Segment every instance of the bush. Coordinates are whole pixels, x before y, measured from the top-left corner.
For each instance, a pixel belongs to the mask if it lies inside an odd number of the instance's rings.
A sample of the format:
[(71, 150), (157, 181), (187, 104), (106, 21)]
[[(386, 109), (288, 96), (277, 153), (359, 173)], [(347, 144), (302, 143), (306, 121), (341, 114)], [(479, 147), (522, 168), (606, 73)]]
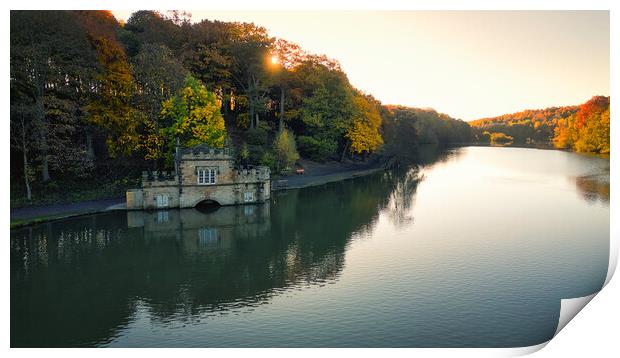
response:
[(250, 152), (247, 143), (243, 142), (239, 150), (238, 149), (236, 158), (237, 164), (246, 165), (249, 163), (250, 156)]
[(322, 139), (318, 139), (313, 137), (307, 136), (299, 136), (297, 140), (299, 151), (303, 157), (309, 158), (316, 161), (324, 161), (337, 151), (337, 142), (334, 140), (326, 138)]
[(299, 159), (299, 155), (297, 151), (294, 137), (292, 133), (285, 129), (284, 129), (278, 133), (273, 145), (275, 154), (277, 161), (277, 170), (284, 170), (291, 166), (295, 161)]
[(264, 151), (266, 152), (263, 152), (260, 158), (259, 163), (261, 165), (268, 166), (274, 173), (277, 169), (277, 161), (276, 157), (273, 153), (269, 151)]
[(250, 129), (246, 131), (246, 139), (248, 144), (253, 145), (265, 146), (268, 142), (269, 127), (265, 122), (261, 122), (258, 127)]
[(248, 113), (240, 113), (236, 118), (236, 123), (237, 127), (243, 129), (247, 129), (249, 126), (249, 117)]
[(513, 141), (513, 137), (510, 136), (500, 132), (495, 132), (497, 133), (491, 133), (490, 135), (490, 139), (491, 143), (505, 144)]

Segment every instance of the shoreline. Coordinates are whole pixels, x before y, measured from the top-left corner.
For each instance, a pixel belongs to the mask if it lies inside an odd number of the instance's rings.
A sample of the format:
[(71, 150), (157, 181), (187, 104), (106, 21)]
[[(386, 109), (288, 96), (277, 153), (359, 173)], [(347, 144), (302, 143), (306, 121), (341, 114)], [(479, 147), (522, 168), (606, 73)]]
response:
[[(108, 199), (85, 201), (71, 203), (12, 208), (10, 210), (10, 230), (17, 229), (38, 224), (93, 214), (117, 211), (127, 211), (124, 198)], [(377, 163), (369, 164), (356, 168), (356, 166), (347, 166), (340, 164), (335, 165), (334, 163), (322, 164), (301, 160), (304, 164), (312, 167), (309, 175), (288, 175), (272, 179), (272, 191), (282, 191), (323, 185), (329, 183), (347, 180), (370, 175), (380, 171), (386, 170), (386, 163)], [(279, 186), (275, 183), (286, 181), (286, 185)], [(315, 170), (318, 173), (312, 174)]]
[[(319, 163), (301, 159), (300, 162), (307, 172), (302, 175), (291, 174), (271, 179), (272, 191), (283, 191), (324, 185), (330, 183), (352, 179), (369, 175), (386, 170), (389, 166), (389, 161), (382, 161), (377, 159), (368, 163), (343, 163), (335, 162)], [(45, 205), (26, 207), (10, 208), (10, 229), (16, 229), (47, 222), (87, 215), (121, 210), (126, 211), (125, 200), (122, 196), (115, 199), (107, 199), (84, 201), (70, 203)], [(453, 143), (445, 147), (456, 147), (479, 146), (511, 148), (527, 148), (543, 150), (556, 150), (586, 155), (609, 158), (608, 154), (604, 155), (589, 153), (581, 153), (569, 150), (550, 147), (540, 147), (511, 145), (507, 146), (493, 146), (483, 143)]]

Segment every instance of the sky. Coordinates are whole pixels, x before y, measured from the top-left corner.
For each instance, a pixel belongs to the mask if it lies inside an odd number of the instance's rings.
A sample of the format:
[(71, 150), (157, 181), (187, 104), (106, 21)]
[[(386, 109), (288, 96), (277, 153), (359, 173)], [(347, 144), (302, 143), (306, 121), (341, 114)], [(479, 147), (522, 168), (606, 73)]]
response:
[[(610, 61), (610, 28), (608, 11), (305, 11), (188, 11), (192, 14), (192, 21), (196, 22), (202, 19), (251, 22), (266, 28), (271, 35), (297, 43), (309, 52), (326, 55), (338, 61), (355, 87), (374, 96), (384, 104), (396, 104), (422, 108), (429, 107), (456, 118), (471, 120), (531, 109), (580, 104), (595, 95), (609, 95)], [(133, 11), (112, 11), (118, 20), (126, 20)]]

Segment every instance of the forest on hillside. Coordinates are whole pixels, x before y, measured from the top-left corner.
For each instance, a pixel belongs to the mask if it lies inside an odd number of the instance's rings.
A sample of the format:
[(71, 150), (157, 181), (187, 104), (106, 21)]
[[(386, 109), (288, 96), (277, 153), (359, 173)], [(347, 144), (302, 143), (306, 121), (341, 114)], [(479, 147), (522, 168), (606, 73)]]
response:
[(569, 149), (581, 152), (591, 152), (605, 154), (610, 153), (610, 97), (595, 96), (582, 105), (558, 107), (554, 107), (538, 110), (528, 110), (496, 117), (479, 119), (468, 123), (473, 127), (475, 139), (482, 141), (513, 142), (522, 144), (549, 143), (560, 149)]
[(239, 163), (269, 165), (276, 174), (290, 167), (300, 157), (318, 161), (366, 160), (370, 156), (392, 157), (411, 154), (419, 143), (446, 143), (471, 141), (473, 132), (467, 123), (433, 111), (383, 105), (373, 97), (353, 87), (337, 61), (305, 51), (296, 44), (270, 36), (264, 28), (250, 23), (210, 21), (191, 22), (191, 14), (173, 11), (164, 14), (152, 11), (137, 11), (123, 24), (108, 11), (10, 11), (10, 57), (11, 203), (18, 205), (47, 201), (90, 199), (120, 195), (126, 187), (137, 185), (140, 172), (145, 169), (172, 170), (172, 153), (177, 139), (186, 147), (203, 142), (216, 148), (227, 144), (233, 147)]

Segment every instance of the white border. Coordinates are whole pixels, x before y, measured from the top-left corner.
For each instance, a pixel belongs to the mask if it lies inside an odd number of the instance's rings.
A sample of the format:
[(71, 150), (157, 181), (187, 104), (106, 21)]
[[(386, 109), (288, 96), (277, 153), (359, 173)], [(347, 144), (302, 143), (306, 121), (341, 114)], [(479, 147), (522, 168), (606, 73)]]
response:
[[(615, 140), (619, 138), (617, 86), (620, 82), (617, 69), (618, 59), (620, 9), (618, 1), (579, 1), (575, 0), (555, 1), (544, 0), (476, 1), (443, 0), (430, 1), (384, 0), (380, 1), (362, 0), (354, 2), (326, 0), (317, 0), (304, 4), (283, 0), (265, 0), (261, 1), (239, 0), (234, 2), (212, 1), (191, 2), (185, 1), (140, 0), (131, 2), (115, 0), (103, 1), (66, 0), (61, 2), (25, 1), (11, 4), (13, 9), (97, 9), (101, 8), (128, 9), (163, 9), (170, 8), (271, 10), (280, 9), (302, 10), (307, 9), (349, 9), (472, 10), (565, 10), (586, 9), (611, 10), (611, 72), (610, 87), (612, 112), (612, 154), (619, 150)], [(617, 352), (617, 337), (620, 295), (620, 286), (616, 280), (609, 282), (617, 265), (619, 226), (612, 218), (618, 218), (618, 192), (612, 189), (610, 207), (611, 231), (610, 269), (606, 281), (607, 285), (599, 294), (589, 298), (593, 301), (575, 318), (575, 322), (566, 326), (559, 335), (550, 341), (547, 348), (536, 355), (550, 357), (595, 355), (608, 356), (613, 352)], [(500, 356), (530, 353), (547, 345), (514, 349), (334, 349), (300, 349), (292, 351), (287, 349), (266, 349), (249, 351), (245, 349), (196, 349), (182, 350), (142, 349), (138, 351), (126, 349), (106, 350), (61, 349), (44, 351), (28, 349), (9, 350), (9, 327), (10, 323), (9, 294), (10, 266), (8, 236), (2, 248), (5, 261), (1, 287), (5, 288), (2, 306), (6, 318), (2, 330), (3, 347), (15, 356), (41, 354), (60, 356), (89, 354), (97, 356), (111, 354), (129, 355), (142, 354), (165, 356), (177, 353), (195, 356), (212, 353), (221, 356), (254, 355), (263, 356), (313, 356), (318, 353), (332, 355), (352, 354), (366, 356), (374, 355), (409, 356), (413, 353), (425, 356)], [(2, 60), (6, 80), (9, 76), (9, 12), (6, 8), (4, 14), (4, 54)], [(9, 177), (2, 176), (5, 205), (3, 209), (4, 228), (9, 228)], [(620, 167), (616, 157), (611, 155), (611, 186), (616, 189)], [(9, 132), (6, 126), (0, 133), (7, 155), (9, 149)], [(3, 87), (4, 113), (8, 113), (9, 92), (6, 83)], [(8, 165), (8, 156), (4, 154), (2, 164)], [(8, 119), (4, 125), (8, 126)]]

